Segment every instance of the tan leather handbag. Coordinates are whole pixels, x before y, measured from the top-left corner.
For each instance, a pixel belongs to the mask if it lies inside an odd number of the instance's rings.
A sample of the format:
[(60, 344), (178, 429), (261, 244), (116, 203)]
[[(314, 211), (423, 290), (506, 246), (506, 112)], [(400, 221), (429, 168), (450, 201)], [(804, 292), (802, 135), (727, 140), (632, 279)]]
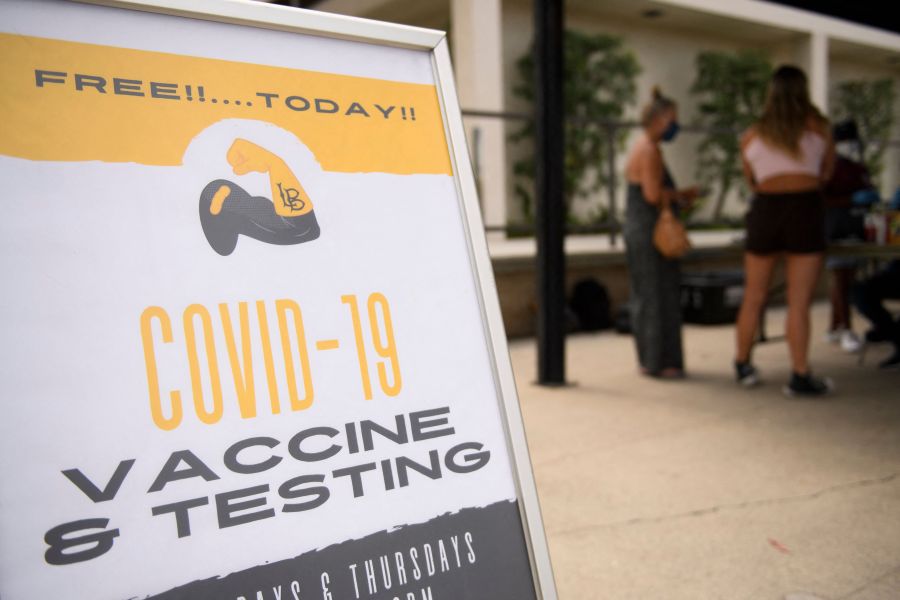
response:
[(691, 246), (684, 224), (675, 217), (668, 201), (664, 201), (661, 206), (653, 234), (653, 242), (658, 251), (666, 258), (679, 258), (688, 252)]

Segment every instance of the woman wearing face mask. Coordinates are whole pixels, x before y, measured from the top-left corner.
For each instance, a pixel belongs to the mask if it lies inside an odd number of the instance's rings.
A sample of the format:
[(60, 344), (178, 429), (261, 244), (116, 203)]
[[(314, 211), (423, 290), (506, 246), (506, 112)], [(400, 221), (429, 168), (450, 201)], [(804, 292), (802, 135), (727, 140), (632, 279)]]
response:
[(631, 284), (631, 320), (641, 373), (664, 378), (679, 378), (685, 376), (681, 337), (680, 270), (678, 260), (664, 258), (654, 246), (653, 233), (661, 205), (666, 203), (674, 205), (691, 203), (698, 195), (697, 188), (678, 190), (665, 166), (659, 144), (673, 140), (678, 133), (677, 108), (673, 101), (654, 89), (652, 98), (642, 111), (643, 132), (633, 146), (628, 158), (626, 170), (628, 189), (625, 224), (623, 229)]
[(756, 385), (759, 381), (758, 373), (750, 361), (752, 346), (762, 309), (766, 301), (773, 269), (780, 256), (785, 255), (788, 311), (786, 329), (792, 369), (790, 380), (783, 390), (786, 395), (820, 396), (834, 388), (830, 380), (813, 376), (808, 363), (810, 324), (809, 311), (816, 283), (822, 268), (825, 245), (825, 205), (821, 189), (830, 177), (834, 162), (835, 151), (827, 121), (809, 99), (807, 79), (802, 70), (792, 66), (782, 66), (772, 75), (762, 116), (743, 136), (741, 143), (744, 173), (755, 194), (746, 218), (745, 269), (745, 290), (737, 324), (735, 369), (738, 382), (746, 386)]

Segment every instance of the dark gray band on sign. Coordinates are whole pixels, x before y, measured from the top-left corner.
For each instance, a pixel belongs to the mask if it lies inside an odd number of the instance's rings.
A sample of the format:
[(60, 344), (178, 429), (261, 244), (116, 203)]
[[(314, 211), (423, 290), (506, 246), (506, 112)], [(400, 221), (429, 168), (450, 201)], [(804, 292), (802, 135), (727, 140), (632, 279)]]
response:
[[(517, 502), (504, 501), (481, 508), (469, 508), (453, 514), (446, 514), (425, 523), (405, 526), (337, 544), (281, 561), (257, 566), (224, 576), (198, 580), (148, 598), (154, 600), (255, 600), (260, 590), (265, 598), (275, 598), (273, 588), (280, 587), (281, 598), (323, 598), (323, 573), (327, 573), (327, 586), (333, 600), (390, 600), (427, 597), (429, 587), (432, 600), (532, 600), (536, 599)], [(376, 591), (371, 594), (367, 575), (367, 561), (374, 577)], [(302, 529), (293, 534), (287, 526), (283, 535), (302, 537)]]

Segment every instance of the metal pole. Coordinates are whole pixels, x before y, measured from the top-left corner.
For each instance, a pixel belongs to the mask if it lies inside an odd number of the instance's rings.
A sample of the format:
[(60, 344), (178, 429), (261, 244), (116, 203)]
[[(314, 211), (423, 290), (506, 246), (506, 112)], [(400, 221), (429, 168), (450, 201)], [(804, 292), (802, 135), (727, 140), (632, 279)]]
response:
[(536, 149), (536, 211), (538, 316), (537, 321), (538, 351), (538, 384), (551, 386), (565, 384), (565, 267), (564, 244), (564, 187), (563, 24), (563, 0), (534, 0), (535, 49)]
[(609, 212), (608, 219), (610, 223), (610, 243), (612, 247), (616, 246), (619, 227), (617, 217), (617, 212), (616, 193), (617, 189), (616, 168), (616, 136), (617, 130), (615, 124), (609, 124), (607, 128), (607, 140), (608, 144), (607, 148), (608, 160), (607, 166), (608, 170), (607, 176), (609, 189)]

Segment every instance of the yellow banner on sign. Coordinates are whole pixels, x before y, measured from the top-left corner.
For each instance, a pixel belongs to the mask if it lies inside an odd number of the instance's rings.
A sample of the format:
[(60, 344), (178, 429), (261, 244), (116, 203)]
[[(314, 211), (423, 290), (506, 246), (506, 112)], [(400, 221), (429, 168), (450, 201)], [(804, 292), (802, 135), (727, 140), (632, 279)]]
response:
[(130, 162), (163, 166), (179, 165), (187, 145), (198, 133), (219, 120), (238, 118), (265, 121), (294, 133), (312, 152), (325, 170), (343, 172), (381, 172), (397, 174), (452, 174), (435, 86), (390, 81), (7, 34), (0, 34), (0, 111), (5, 121), (0, 139), (0, 154), (32, 160)]

